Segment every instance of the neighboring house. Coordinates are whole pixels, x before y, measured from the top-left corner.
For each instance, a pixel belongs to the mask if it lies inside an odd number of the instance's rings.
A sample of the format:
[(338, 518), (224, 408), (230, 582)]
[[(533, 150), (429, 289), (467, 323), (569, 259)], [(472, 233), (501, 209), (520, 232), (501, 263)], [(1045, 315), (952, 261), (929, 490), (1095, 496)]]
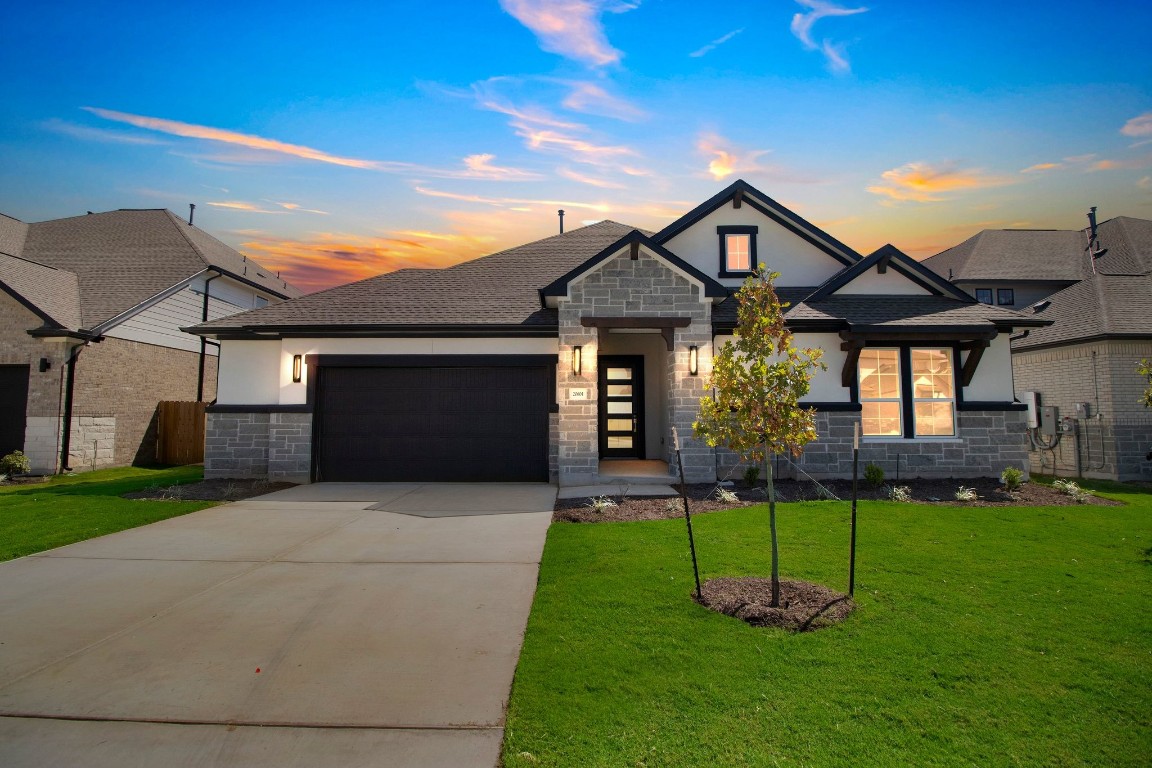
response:
[(269, 271), (166, 210), (123, 210), (28, 224), (0, 214), (0, 456), (18, 448), (28, 454), (35, 474), (152, 462), (155, 458), (155, 416), (158, 402), (165, 400), (211, 400), (215, 396), (218, 346), (179, 328), (296, 296), (300, 293)]
[(1070, 231), (1005, 230), (983, 232), (949, 250), (922, 262), (978, 297), (982, 288), (1016, 290), (1017, 305), (1032, 304), (1035, 317), (1051, 320), (1053, 325), (1023, 334), (1012, 341), (1012, 359), (1017, 392), (1038, 392), (1041, 406), (1057, 407), (1056, 436), (1043, 435), (1039, 427), (1031, 431), (1029, 456), (1033, 471), (1109, 479), (1152, 479), (1152, 415), (1139, 401), (1146, 382), (1135, 372), (1141, 358), (1152, 358), (1152, 221), (1120, 216), (1097, 225), (1092, 211), (1087, 229)]
[[(1030, 315), (980, 303), (889, 245), (866, 258), (740, 180), (656, 234), (608, 220), (448, 268), (402, 270), (188, 329), (222, 343), (219, 401), (210, 409), (206, 445), (207, 477), (273, 477), (298, 481), (553, 480), (570, 487), (630, 475), (626, 458), (674, 463), (672, 427), (679, 429), (688, 481), (711, 481), (731, 470), (735, 458), (691, 437), (715, 348), (729, 338), (737, 321), (734, 293), (760, 261), (779, 272), (778, 292), (793, 304), (786, 313), (799, 345), (822, 347), (828, 368), (815, 377), (807, 402), (818, 411), (819, 440), (809, 446), (798, 466), (817, 478), (849, 474), (854, 423), (864, 427), (862, 458), (908, 476), (984, 476), (1027, 462), (1023, 412), (1013, 393), (1008, 337), (1015, 330), (1048, 324)], [(797, 469), (781, 461), (782, 475)]]

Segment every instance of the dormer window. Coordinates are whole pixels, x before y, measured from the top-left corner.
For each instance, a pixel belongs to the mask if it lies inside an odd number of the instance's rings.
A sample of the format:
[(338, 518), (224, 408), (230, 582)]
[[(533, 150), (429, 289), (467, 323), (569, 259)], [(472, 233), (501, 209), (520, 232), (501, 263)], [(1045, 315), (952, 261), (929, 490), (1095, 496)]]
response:
[(756, 238), (758, 227), (752, 226), (717, 226), (720, 249), (720, 265), (719, 276), (724, 277), (743, 277), (751, 274), (757, 265)]

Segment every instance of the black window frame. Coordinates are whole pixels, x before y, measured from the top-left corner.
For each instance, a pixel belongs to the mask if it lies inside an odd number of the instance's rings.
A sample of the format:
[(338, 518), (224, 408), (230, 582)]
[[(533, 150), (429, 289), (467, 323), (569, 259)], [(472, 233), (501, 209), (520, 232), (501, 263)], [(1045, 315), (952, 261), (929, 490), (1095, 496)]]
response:
[[(959, 342), (930, 341), (900, 341), (886, 342), (881, 339), (864, 343), (864, 348), (897, 349), (899, 354), (900, 376), (900, 394), (902, 435), (898, 437), (891, 436), (861, 435), (862, 439), (874, 442), (883, 442), (887, 440), (930, 440), (941, 441), (960, 439), (958, 416), (964, 404), (962, 379), (961, 348)], [(911, 353), (913, 349), (949, 349), (951, 353), (954, 395), (952, 399), (955, 430), (953, 435), (915, 435), (914, 405), (915, 401), (911, 365)], [(859, 394), (859, 363), (849, 386), (851, 402), (856, 405), (862, 404)]]
[[(993, 304), (993, 289), (989, 288), (977, 288), (974, 292), (976, 300), (980, 303), (991, 305)], [(986, 301), (980, 296), (984, 293), (987, 297)]]
[[(742, 278), (753, 274), (758, 266), (757, 243), (758, 226), (752, 225), (722, 225), (717, 227), (719, 242), (719, 269), (718, 273), (720, 277), (735, 277)], [(727, 235), (749, 235), (749, 262), (750, 268), (746, 270), (728, 270)]]
[[(996, 295), (997, 305), (1001, 306), (1014, 305), (1014, 288), (998, 288), (996, 291)], [(1005, 295), (1008, 297), (1008, 301), (1003, 300)]]

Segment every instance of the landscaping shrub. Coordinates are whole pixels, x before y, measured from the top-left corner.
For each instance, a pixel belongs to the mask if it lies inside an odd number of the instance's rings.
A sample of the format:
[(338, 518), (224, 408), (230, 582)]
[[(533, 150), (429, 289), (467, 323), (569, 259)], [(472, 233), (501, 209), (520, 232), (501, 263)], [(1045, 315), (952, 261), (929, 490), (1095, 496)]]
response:
[(888, 493), (889, 500), (896, 502), (911, 502), (912, 498), (911, 489), (907, 486), (890, 486)]
[(1092, 494), (1079, 486), (1075, 481), (1067, 480), (1057, 480), (1053, 482), (1053, 487), (1059, 491), (1073, 498), (1079, 503), (1084, 503)]
[(1010, 492), (1017, 490), (1023, 482), (1024, 473), (1021, 469), (1014, 467), (1006, 467), (1003, 471), (1000, 477), (1001, 481), (1004, 485), (1006, 490)]
[(975, 488), (960, 486), (955, 493), (956, 500), (962, 502), (969, 502), (974, 501), (978, 498)]
[(885, 476), (885, 472), (879, 465), (870, 462), (866, 466), (864, 472), (864, 478), (872, 487), (877, 488), (883, 483)]
[(16, 450), (0, 458), (0, 474), (9, 476), (19, 474), (27, 474), (30, 470), (30, 462), (26, 455), (20, 450)]
[(617, 506), (616, 502), (606, 495), (600, 496), (589, 498), (589, 502), (586, 506), (599, 512), (603, 512), (605, 509), (615, 507)]

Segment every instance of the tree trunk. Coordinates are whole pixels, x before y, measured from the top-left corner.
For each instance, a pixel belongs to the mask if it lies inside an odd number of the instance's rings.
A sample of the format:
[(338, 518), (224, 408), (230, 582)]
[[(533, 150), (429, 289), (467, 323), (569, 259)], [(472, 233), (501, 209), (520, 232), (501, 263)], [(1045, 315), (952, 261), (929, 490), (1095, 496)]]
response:
[(765, 473), (769, 502), (770, 520), (771, 556), (771, 578), (772, 592), (771, 607), (779, 607), (780, 597), (780, 589), (778, 555), (778, 542), (776, 518), (776, 499), (771, 459), (766, 442), (764, 448)]

